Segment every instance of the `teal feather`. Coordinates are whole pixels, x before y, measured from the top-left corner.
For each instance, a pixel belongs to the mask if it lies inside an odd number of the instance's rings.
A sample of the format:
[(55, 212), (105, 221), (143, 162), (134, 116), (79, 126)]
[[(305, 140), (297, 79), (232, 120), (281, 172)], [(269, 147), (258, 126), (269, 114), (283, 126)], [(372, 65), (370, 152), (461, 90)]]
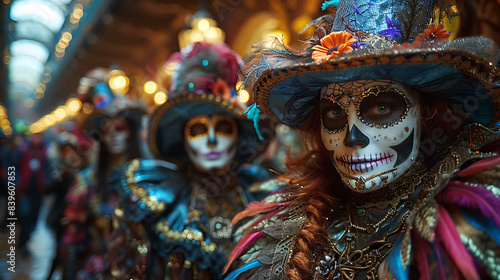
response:
[(396, 243), (391, 253), (388, 257), (388, 262), (390, 270), (394, 276), (395, 279), (402, 280), (408, 280), (409, 278), (409, 270), (405, 270), (403, 267), (401, 255), (401, 247), (403, 239), (404, 238), (400, 238)]
[(322, 10), (325, 10), (332, 5), (337, 6), (339, 4), (339, 0), (335, 0), (331, 1), (327, 1), (323, 2), (321, 6)]
[(245, 112), (246, 116), (247, 114), (247, 119), (252, 120), (254, 124), (254, 127), (258, 136), (258, 137), (261, 141), (265, 139), (264, 138), (261, 133), (259, 127), (259, 120), (260, 110), (257, 106), (257, 104), (254, 104), (247, 108), (247, 109)]
[(235, 280), (244, 272), (254, 268), (262, 265), (259, 261), (255, 260), (254, 260), (242, 266), (235, 270), (227, 276), (224, 280)]

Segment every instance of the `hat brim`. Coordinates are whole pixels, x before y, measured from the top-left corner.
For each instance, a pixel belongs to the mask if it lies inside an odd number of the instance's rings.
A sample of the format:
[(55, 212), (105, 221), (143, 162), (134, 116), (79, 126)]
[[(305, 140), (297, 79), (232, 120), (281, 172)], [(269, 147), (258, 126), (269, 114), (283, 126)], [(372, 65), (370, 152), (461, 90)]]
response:
[[(362, 53), (358, 52), (321, 62), (289, 66), (265, 71), (253, 86), (254, 98), (263, 112), (268, 114), (276, 121), (295, 127), (300, 127), (304, 121), (317, 105), (321, 88), (329, 84), (360, 80), (382, 79), (396, 81), (418, 90), (425, 94), (444, 98), (458, 104), (463, 104), (469, 116), (468, 121), (489, 125), (500, 120), (500, 70), (493, 64), (482, 56), (459, 48), (463, 41), (454, 44), (450, 42), (447, 48), (389, 50), (379, 53)], [(494, 56), (498, 56), (498, 49), (491, 40), (484, 38), (475, 38), (493, 46), (490, 50), (497, 52)]]
[(126, 120), (133, 128), (137, 130), (141, 127), (141, 123), (142, 117), (147, 113), (143, 110), (138, 108), (127, 108), (119, 111), (112, 115), (107, 114), (100, 111), (97, 111), (90, 115), (86, 121), (82, 124), (82, 129), (87, 136), (98, 140), (101, 138), (102, 128), (105, 122), (110, 119), (115, 118), (121, 118)]
[(219, 114), (230, 116), (236, 120), (239, 134), (238, 145), (235, 160), (251, 160), (260, 154), (266, 147), (272, 135), (271, 130), (261, 125), (260, 129), (265, 139), (264, 141), (259, 140), (252, 121), (248, 120), (241, 109), (227, 101), (222, 100), (220, 97), (205, 93), (199, 94), (190, 93), (186, 95), (170, 99), (156, 110), (152, 115), (150, 125), (149, 141), (152, 151), (156, 158), (172, 162), (182, 166), (189, 160), (184, 145), (184, 126), (188, 120), (197, 115), (206, 114), (206, 115)]

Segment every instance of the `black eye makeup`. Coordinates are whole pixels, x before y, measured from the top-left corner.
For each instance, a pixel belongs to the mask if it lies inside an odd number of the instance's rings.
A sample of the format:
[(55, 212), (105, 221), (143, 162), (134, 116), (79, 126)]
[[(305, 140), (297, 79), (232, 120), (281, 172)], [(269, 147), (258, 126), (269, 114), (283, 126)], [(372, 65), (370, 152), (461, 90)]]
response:
[(190, 129), (190, 135), (194, 137), (194, 136), (206, 134), (208, 130), (207, 126), (205, 124), (197, 123), (199, 124), (194, 124)]
[(233, 133), (234, 121), (231, 119), (225, 119), (218, 122), (217, 123), (215, 127), (215, 133), (217, 134), (226, 135), (230, 135)]
[(188, 121), (185, 126), (185, 134), (188, 140), (191, 141), (199, 137), (204, 137), (208, 136), (210, 129), (214, 129), (215, 136), (220, 136), (231, 137), (237, 135), (237, 128), (236, 121), (229, 117), (215, 115), (208, 118), (206, 117), (200, 117), (194, 118)]
[(368, 89), (365, 93), (359, 105), (357, 113), (360, 120), (366, 125), (379, 128), (385, 128), (397, 124), (404, 119), (410, 107), (410, 102), (402, 92), (394, 88), (390, 89), (385, 87), (376, 86)]
[(185, 126), (185, 134), (189, 141), (191, 141), (198, 137), (200, 137), (208, 135), (208, 120), (205, 118), (202, 117), (198, 118), (194, 118), (188, 121)]
[(343, 108), (339, 104), (324, 99), (320, 101), (321, 121), (326, 132), (335, 133), (339, 132), (345, 128), (348, 122), (347, 118), (347, 114)]

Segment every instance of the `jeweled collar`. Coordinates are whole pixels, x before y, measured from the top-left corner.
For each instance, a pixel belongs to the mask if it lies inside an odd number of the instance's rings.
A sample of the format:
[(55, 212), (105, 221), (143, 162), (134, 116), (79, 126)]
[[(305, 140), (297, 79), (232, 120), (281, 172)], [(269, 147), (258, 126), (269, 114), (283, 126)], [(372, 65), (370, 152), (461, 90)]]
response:
[[(334, 211), (329, 218), (329, 223), (326, 228), (331, 238), (331, 248), (326, 248), (323, 256), (317, 260), (316, 272), (330, 279), (343, 279), (344, 275), (351, 279), (359, 279), (369, 277), (376, 280), (379, 265), (390, 253), (396, 241), (408, 230), (407, 221), (433, 199), (437, 193), (445, 187), (453, 176), (467, 161), (489, 157), (498, 155), (493, 153), (482, 153), (478, 150), (486, 144), (499, 139), (499, 135), (482, 125), (472, 124), (467, 127), (447, 149), (447, 153), (430, 168), (423, 168), (418, 165), (405, 176), (409, 179), (408, 183), (417, 185), (398, 185), (403, 191), (393, 191), (389, 197), (380, 195), (385, 200), (377, 204), (373, 203), (369, 205), (366, 201), (375, 199), (377, 195), (368, 197), (369, 194), (360, 194), (350, 201), (364, 199), (365, 204), (360, 206), (349, 202), (343, 211)], [(386, 200), (392, 195), (393, 200)]]

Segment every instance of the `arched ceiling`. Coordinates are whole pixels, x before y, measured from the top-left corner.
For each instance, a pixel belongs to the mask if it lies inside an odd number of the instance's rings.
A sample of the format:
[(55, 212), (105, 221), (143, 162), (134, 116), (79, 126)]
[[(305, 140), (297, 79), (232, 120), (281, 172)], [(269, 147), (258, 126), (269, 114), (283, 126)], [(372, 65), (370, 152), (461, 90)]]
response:
[[(253, 34), (241, 34), (258, 30), (270, 31), (277, 30), (287, 35), (290, 42), (295, 42), (308, 34), (298, 36), (297, 32), (311, 20), (325, 13), (320, 10), (321, 0), (301, 1), (297, 0), (107, 0), (2, 0), (0, 16), (4, 24), (0, 40), (4, 48), (2, 54), (3, 62), (0, 68), (0, 104), (7, 105), (10, 117), (25, 119), (28, 124), (52, 111), (75, 94), (80, 78), (94, 68), (115, 66), (120, 68), (128, 74), (133, 82), (142, 83), (154, 77), (158, 68), (171, 54), (179, 49), (177, 35), (186, 25), (186, 21), (203, 6), (210, 13), (226, 34), (226, 42), (241, 55), (248, 50), (248, 46), (258, 37)], [(263, 26), (259, 18), (264, 18), (270, 26)], [(465, 35), (473, 35), (485, 33), (479, 30)], [(468, 21), (468, 25), (476, 26), (479, 19), (472, 22)], [(495, 0), (480, 0), (476, 2), (494, 2), (498, 6)], [(476, 3), (474, 0), (465, 0), (466, 3)], [(473, 18), (473, 12), (469, 12), (469, 18)], [(17, 81), (16, 86), (11, 82)]]
[[(100, 0), (3, 0), (4, 31), (6, 36), (1, 37), (11, 48), (9, 52), (4, 53), (4, 59), (8, 65), (4, 70), (4, 92), (8, 93), (0, 98), (0, 103), (7, 104), (10, 115), (18, 117), (30, 123), (49, 113), (75, 94), (80, 78), (96, 67), (119, 67), (139, 83), (153, 78), (158, 68), (171, 54), (179, 49), (177, 37), (180, 30), (186, 26), (186, 21), (202, 7), (208, 11), (226, 33), (226, 42), (231, 45), (241, 38), (240, 29), (251, 16), (267, 11), (279, 21), (291, 20), (298, 15), (312, 11), (319, 13), (320, 0), (309, 1), (259, 0), (214, 0), (210, 1), (194, 0)], [(26, 46), (23, 51), (12, 50), (13, 45), (22, 45)], [(292, 32), (287, 24), (276, 29)], [(41, 51), (38, 55), (32, 51), (38, 47)], [(30, 45), (22, 39), (30, 39)], [(17, 60), (20, 66), (14, 69)], [(20, 58), (15, 54), (21, 54)]]

